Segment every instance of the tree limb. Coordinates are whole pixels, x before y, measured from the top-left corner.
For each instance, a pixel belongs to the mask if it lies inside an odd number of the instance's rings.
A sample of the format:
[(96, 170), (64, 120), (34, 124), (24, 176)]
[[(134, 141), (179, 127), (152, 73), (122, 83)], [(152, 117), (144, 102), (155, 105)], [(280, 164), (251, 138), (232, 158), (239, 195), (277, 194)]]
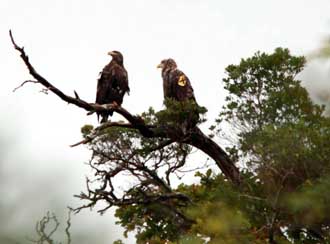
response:
[(21, 57), (28, 69), (30, 74), (36, 79), (35, 83), (39, 83), (47, 88), (46, 89), (52, 92), (63, 100), (69, 103), (73, 104), (90, 112), (107, 112), (114, 111), (118, 113), (128, 120), (134, 127), (140, 131), (143, 136), (150, 137), (158, 136), (163, 133), (156, 133), (157, 135), (145, 125), (143, 120), (138, 116), (134, 116), (122, 107), (109, 104), (100, 105), (95, 103), (89, 103), (81, 99), (75, 94), (76, 98), (69, 96), (65, 94), (60, 90), (54, 86), (47, 80), (36, 71), (29, 61), (29, 59), (25, 52), (23, 47), (19, 47), (14, 40), (11, 30), (9, 32), (10, 37), (15, 49), (20, 52)]
[(25, 85), (27, 83), (39, 83), (39, 81), (31, 80), (27, 80), (25, 81), (19, 86), (13, 89), (13, 93), (14, 92)]
[(112, 122), (108, 121), (102, 124), (98, 127), (93, 130), (90, 135), (88, 135), (85, 139), (74, 144), (70, 145), (70, 147), (75, 147), (82, 144), (86, 144), (92, 141), (96, 138), (102, 134), (103, 134), (102, 131), (107, 128), (114, 127), (119, 127), (124, 128), (135, 129), (132, 124), (126, 123), (116, 122)]
[(187, 137), (184, 142), (185, 142), (201, 150), (213, 159), (226, 177), (230, 179), (235, 185), (240, 185), (241, 181), (240, 177), (240, 173), (238, 169), (232, 161), (227, 154), (221, 147), (208, 137), (196, 126), (192, 131), (191, 136)]
[[(123, 116), (130, 124), (128, 126), (138, 130), (142, 136), (149, 138), (157, 137), (164, 138), (174, 139), (175, 141), (179, 141), (187, 143), (201, 150), (214, 159), (216, 163), (227, 178), (231, 180), (235, 185), (239, 185), (240, 181), (239, 170), (231, 160), (223, 149), (218, 146), (215, 142), (205, 135), (196, 127), (192, 129), (192, 133), (186, 138), (176, 138), (179, 136), (169, 128), (160, 126), (156, 127), (145, 124), (144, 120), (139, 116), (134, 116), (125, 109), (119, 106), (115, 106), (111, 104), (100, 105), (95, 103), (89, 103), (79, 98), (78, 94), (75, 91), (75, 97), (72, 97), (65, 94), (60, 90), (54, 86), (36, 71), (29, 61), (29, 59), (25, 52), (23, 47), (18, 46), (14, 40), (11, 30), (10, 29), (9, 34), (14, 48), (19, 52), (21, 57), (29, 71), (29, 72), (35, 79), (39, 83), (47, 89), (47, 90), (52, 92), (63, 100), (84, 109), (90, 113), (99, 112), (107, 112), (114, 111)], [(85, 139), (84, 141), (77, 143), (73, 146), (86, 143), (91, 139)], [(110, 124), (100, 126), (104, 128), (108, 126), (114, 126)]]

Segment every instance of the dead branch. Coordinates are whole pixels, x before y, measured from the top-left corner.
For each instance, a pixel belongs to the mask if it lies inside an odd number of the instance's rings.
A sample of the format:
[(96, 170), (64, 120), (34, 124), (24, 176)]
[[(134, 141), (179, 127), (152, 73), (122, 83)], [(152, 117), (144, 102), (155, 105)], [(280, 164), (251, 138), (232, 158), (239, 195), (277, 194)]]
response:
[(80, 98), (77, 92), (74, 90), (74, 92), (76, 99), (80, 99)]
[[(181, 206), (191, 203), (189, 197), (179, 192), (175, 192), (162, 176), (161, 168), (164, 166), (157, 163), (147, 164), (150, 158), (142, 156), (137, 149), (140, 146), (136, 146), (125, 147), (125, 140), (118, 140), (111, 141), (111, 147), (108, 146), (108, 141), (100, 139), (102, 141), (92, 144), (93, 155), (89, 163), (94, 172), (94, 180), (86, 179), (87, 191), (75, 196), (89, 202), (75, 210), (77, 212), (85, 208), (89, 208), (93, 207), (99, 202), (105, 201), (108, 205), (97, 212), (102, 213), (112, 206), (122, 206), (140, 204), (144, 205), (153, 204), (158, 204), (171, 209), (170, 212), (177, 211), (175, 207), (171, 205), (173, 201), (177, 202)], [(112, 181), (116, 181), (115, 176), (120, 175), (122, 176), (126, 174), (134, 182), (134, 178), (138, 181), (126, 190), (118, 191), (118, 188), (113, 186)], [(154, 153), (153, 159), (159, 156), (159, 161), (165, 160), (168, 165), (176, 161), (176, 157), (172, 150), (168, 150), (164, 157), (162, 150)], [(164, 146), (169, 145), (168, 141), (165, 140), (159, 144)], [(124, 147), (125, 149), (124, 154), (120, 149)], [(153, 142), (157, 145), (159, 142)]]
[(134, 127), (140, 131), (142, 135), (147, 137), (162, 136), (166, 136), (160, 132), (156, 134), (145, 125), (143, 120), (140, 117), (131, 115), (128, 111), (123, 108), (119, 106), (114, 106), (110, 104), (101, 105), (93, 103), (89, 103), (79, 98), (78, 94), (75, 94), (76, 98), (67, 95), (53, 85), (37, 72), (30, 62), (28, 57), (25, 52), (23, 47), (18, 46), (15, 41), (12, 34), (10, 29), (9, 34), (11, 39), (12, 45), (13, 43), (15, 49), (19, 52), (21, 57), (28, 69), (30, 74), (36, 79), (37, 83), (41, 84), (48, 90), (52, 92), (63, 100), (68, 103), (73, 104), (90, 112), (107, 112), (114, 111), (118, 113), (128, 120)]
[(19, 86), (13, 89), (13, 93), (14, 92), (25, 85), (27, 83), (39, 83), (39, 81), (31, 80), (27, 80), (25, 81)]
[(221, 147), (208, 137), (196, 126), (193, 131), (191, 136), (185, 140), (186, 143), (195, 147), (201, 150), (208, 155), (214, 160), (225, 176), (229, 178), (235, 185), (241, 185), (240, 173), (238, 169), (232, 161), (227, 154)]
[[(35, 230), (38, 236), (38, 240), (27, 239), (31, 242), (39, 244), (42, 244), (46, 243), (50, 244), (54, 244), (56, 243), (52, 237), (58, 230), (60, 223), (54, 213), (47, 212), (47, 214), (39, 221), (36, 224)], [(65, 229), (66, 237), (66, 244), (70, 244), (71, 242), (71, 236), (70, 232), (71, 222), (71, 214), (72, 210), (69, 209), (68, 213), (68, 217), (66, 223), (67, 224)]]
[[(29, 240), (32, 242), (40, 244), (44, 243), (53, 244), (54, 242), (51, 237), (57, 230), (60, 224), (55, 215), (48, 212), (47, 211), (47, 215), (43, 217), (40, 221), (38, 221), (35, 228), (36, 232), (38, 235), (39, 239), (37, 240)], [(54, 223), (54, 227), (47, 233), (46, 229), (52, 222)]]
[(67, 225), (65, 229), (65, 231), (67, 239), (67, 244), (70, 244), (71, 242), (71, 235), (70, 231), (71, 223), (71, 214), (72, 210), (69, 208), (67, 220)]
[[(73, 104), (89, 112), (89, 114), (96, 112), (107, 112), (114, 111), (121, 115), (129, 122), (131, 127), (139, 131), (142, 136), (149, 138), (168, 138), (172, 140), (189, 144), (201, 150), (211, 157), (222, 171), (226, 177), (232, 181), (236, 185), (240, 185), (240, 177), (239, 170), (231, 160), (223, 149), (208, 137), (201, 132), (197, 127), (193, 128), (188, 138), (179, 138), (177, 133), (169, 128), (160, 126), (156, 127), (145, 124), (144, 120), (138, 116), (134, 116), (125, 109), (119, 106), (114, 106), (111, 104), (100, 105), (95, 103), (89, 103), (79, 98), (78, 94), (75, 91), (75, 97), (72, 97), (65, 94), (53, 85), (37, 72), (30, 62), (28, 57), (25, 52), (23, 47), (17, 46), (10, 29), (9, 34), (14, 48), (19, 52), (21, 57), (33, 78), (44, 87), (48, 91), (50, 91), (59, 97), (64, 101), (68, 103)], [(85, 139), (85, 140), (76, 144), (78, 145), (86, 143), (91, 139)]]

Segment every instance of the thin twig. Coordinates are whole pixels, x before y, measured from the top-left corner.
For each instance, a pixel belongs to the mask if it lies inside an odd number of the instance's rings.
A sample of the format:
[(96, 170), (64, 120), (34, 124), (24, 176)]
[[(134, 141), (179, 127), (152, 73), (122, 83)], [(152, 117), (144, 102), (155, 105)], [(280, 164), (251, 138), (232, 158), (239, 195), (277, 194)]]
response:
[(66, 226), (65, 231), (67, 238), (67, 244), (70, 244), (71, 242), (71, 236), (70, 232), (71, 222), (71, 213), (72, 211), (69, 207), (68, 210), (69, 208), (67, 222), (67, 228)]
[(27, 80), (25, 81), (19, 86), (13, 89), (13, 93), (14, 92), (25, 85), (27, 83), (39, 83), (39, 81), (33, 80)]

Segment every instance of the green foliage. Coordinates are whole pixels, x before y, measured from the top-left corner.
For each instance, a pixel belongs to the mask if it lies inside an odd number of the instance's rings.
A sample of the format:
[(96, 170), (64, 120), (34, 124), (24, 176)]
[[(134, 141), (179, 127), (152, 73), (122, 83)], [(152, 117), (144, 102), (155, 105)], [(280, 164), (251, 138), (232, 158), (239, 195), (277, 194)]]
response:
[(137, 231), (136, 237), (137, 239), (137, 243), (145, 243), (150, 240), (153, 243), (163, 243), (156, 241), (167, 240), (177, 240), (183, 232), (180, 232), (180, 226), (176, 223), (175, 219), (168, 209), (165, 205), (157, 204), (148, 204), (144, 205), (135, 205), (127, 206), (117, 209), (115, 216), (121, 218), (117, 223), (122, 225), (126, 229), (123, 235), (127, 236), (127, 233), (134, 230)]
[[(247, 161), (251, 167), (257, 168), (259, 174), (259, 178), (266, 182), (274, 187), (278, 186), (281, 179), (278, 175), (282, 176), (289, 174), (285, 184), (294, 188), (298, 186), (308, 179), (312, 179), (320, 177), (321, 175), (329, 173), (330, 163), (328, 159), (330, 155), (330, 148), (327, 143), (330, 137), (330, 121), (326, 118), (319, 121), (308, 125), (303, 119), (295, 124), (289, 123), (276, 127), (272, 125), (266, 126), (261, 130), (257, 131), (253, 131), (245, 134), (244, 141), (242, 140), (241, 150), (251, 155), (252, 159)], [(270, 171), (270, 167), (276, 169), (276, 171)], [(273, 178), (275, 182), (271, 182)], [(276, 181), (278, 184), (274, 184)]]
[[(306, 58), (293, 56), (287, 49), (278, 48), (271, 54), (257, 52), (253, 57), (244, 59), (237, 65), (229, 65), (226, 69), (227, 75), (223, 80), (224, 87), (227, 91), (226, 104), (219, 115), (216, 125), (210, 127), (213, 136), (217, 135), (234, 138), (227, 150), (233, 159), (242, 165), (241, 176), (242, 185), (238, 190), (221, 174), (214, 174), (210, 169), (203, 173), (198, 171), (194, 176), (199, 179), (199, 183), (189, 185), (182, 183), (171, 191), (189, 196), (190, 202), (183, 203), (177, 199), (120, 206), (116, 211), (116, 215), (119, 219), (118, 223), (124, 227), (126, 236), (129, 231), (136, 231), (137, 243), (253, 243), (257, 244), (272, 243), (330, 243), (330, 200), (329, 196), (330, 180), (330, 119), (323, 115), (324, 108), (313, 103), (307, 92), (296, 78), (297, 74), (304, 68)], [(160, 150), (153, 150), (164, 141), (160, 139), (143, 138), (132, 129), (112, 128), (91, 146), (103, 146), (103, 150), (112, 155), (130, 158), (145, 162), (145, 166), (165, 181), (169, 179), (166, 169), (159, 167), (156, 162), (165, 162), (166, 168), (181, 167), (191, 151), (190, 147), (180, 143), (170, 144)], [(156, 125), (160, 128), (169, 127), (173, 128), (175, 134), (185, 123), (185, 128), (189, 128), (188, 120), (194, 124), (204, 121), (203, 115), (207, 109), (199, 107), (193, 102), (179, 103), (169, 99), (164, 102), (168, 109), (156, 112), (151, 108), (141, 116), (148, 124)], [(160, 187), (150, 187), (152, 181), (148, 180), (132, 188), (124, 197), (138, 199), (144, 199), (145, 194), (163, 194), (167, 191)], [(188, 220), (183, 227), (183, 220)]]
[(171, 98), (167, 98), (164, 102), (166, 109), (158, 112), (156, 114), (157, 119), (159, 124), (164, 124), (167, 126), (175, 127), (183, 124), (189, 121), (191, 127), (199, 123), (205, 122), (204, 116), (208, 110), (204, 107), (198, 106), (195, 101), (188, 100), (179, 102)]
[(157, 119), (155, 110), (151, 107), (150, 106), (147, 112), (143, 112), (141, 116), (145, 122), (146, 124), (150, 124), (153, 125), (157, 124)]
[(312, 103), (306, 90), (300, 86), (300, 81), (295, 79), (296, 75), (303, 69), (305, 62), (305, 58), (291, 56), (288, 49), (277, 48), (273, 54), (257, 53), (252, 58), (242, 59), (239, 65), (229, 65), (226, 69), (228, 77), (223, 79), (224, 85), (229, 94), (226, 98), (227, 103), (220, 114), (218, 122), (224, 121), (235, 122), (242, 128), (256, 128), (264, 125), (271, 124), (275, 125), (287, 122), (294, 122), (299, 118), (311, 119), (311, 117), (320, 116), (322, 112), (322, 108)]
[[(286, 235), (290, 237), (287, 241), (298, 243), (319, 243), (329, 237), (329, 231), (323, 231), (330, 227), (327, 223), (328, 217), (323, 204), (328, 201), (324, 196), (328, 194), (326, 188), (319, 182), (330, 173), (330, 148), (328, 144), (330, 136), (330, 119), (323, 116), (324, 108), (317, 105), (312, 102), (306, 90), (300, 85), (300, 81), (295, 79), (296, 75), (304, 68), (305, 58), (291, 56), (288, 50), (277, 48), (273, 54), (257, 53), (251, 58), (243, 59), (239, 65), (229, 65), (226, 70), (229, 77), (222, 79), (229, 94), (226, 98), (227, 103), (220, 114), (218, 120), (218, 131), (225, 132), (221, 128), (224, 124), (231, 125), (236, 133), (236, 144), (227, 150), (238, 160), (246, 165), (246, 170), (253, 174), (258, 185), (249, 184), (248, 194), (256, 199), (263, 199), (263, 211), (256, 207), (261, 212), (255, 212), (259, 217), (252, 222), (252, 226), (261, 225), (273, 227), (268, 230), (278, 242)], [(246, 215), (251, 222), (252, 218), (250, 211), (246, 211)], [(262, 212), (265, 217), (261, 216)]]
[(81, 132), (83, 136), (84, 137), (88, 136), (92, 131), (93, 130), (93, 126), (91, 125), (85, 125), (81, 128)]
[(330, 190), (330, 179), (329, 175), (326, 175), (314, 181), (309, 180), (303, 183), (300, 189), (290, 196), (287, 196), (289, 208), (295, 213), (295, 217), (299, 220), (300, 223), (304, 223), (308, 225), (313, 225), (313, 223), (320, 223), (324, 221), (329, 221), (330, 219), (329, 212), (330, 214), (330, 194), (323, 194)]
[[(219, 243), (223, 242), (228, 243), (238, 243), (248, 239), (248, 235), (249, 223), (240, 209), (239, 203), (237, 194), (233, 194), (233, 190), (229, 184), (221, 177), (211, 177), (208, 172), (206, 175), (198, 174), (201, 179), (201, 184), (194, 187), (192, 192), (188, 192), (194, 200), (195, 205), (187, 209), (187, 215), (196, 220), (196, 224), (192, 227), (192, 231), (200, 234), (206, 237), (211, 237), (211, 243)], [(247, 236), (237, 235), (237, 233), (245, 233)], [(222, 188), (218, 188), (219, 184), (221, 184)]]

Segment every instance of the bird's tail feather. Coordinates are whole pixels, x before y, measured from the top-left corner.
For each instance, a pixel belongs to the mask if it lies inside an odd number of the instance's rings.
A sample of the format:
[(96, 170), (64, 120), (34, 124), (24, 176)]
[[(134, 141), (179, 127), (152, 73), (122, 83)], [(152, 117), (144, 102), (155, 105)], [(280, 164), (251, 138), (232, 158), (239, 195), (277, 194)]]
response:
[(99, 116), (103, 117), (102, 118), (100, 122), (100, 123), (104, 123), (108, 121), (108, 117), (110, 116), (110, 118), (113, 114), (113, 111), (108, 111), (110, 112), (106, 113), (97, 114), (98, 118), (98, 122), (99, 120)]
[(110, 115), (106, 114), (102, 114), (102, 118), (100, 122), (100, 123), (104, 123), (108, 121), (108, 116)]

